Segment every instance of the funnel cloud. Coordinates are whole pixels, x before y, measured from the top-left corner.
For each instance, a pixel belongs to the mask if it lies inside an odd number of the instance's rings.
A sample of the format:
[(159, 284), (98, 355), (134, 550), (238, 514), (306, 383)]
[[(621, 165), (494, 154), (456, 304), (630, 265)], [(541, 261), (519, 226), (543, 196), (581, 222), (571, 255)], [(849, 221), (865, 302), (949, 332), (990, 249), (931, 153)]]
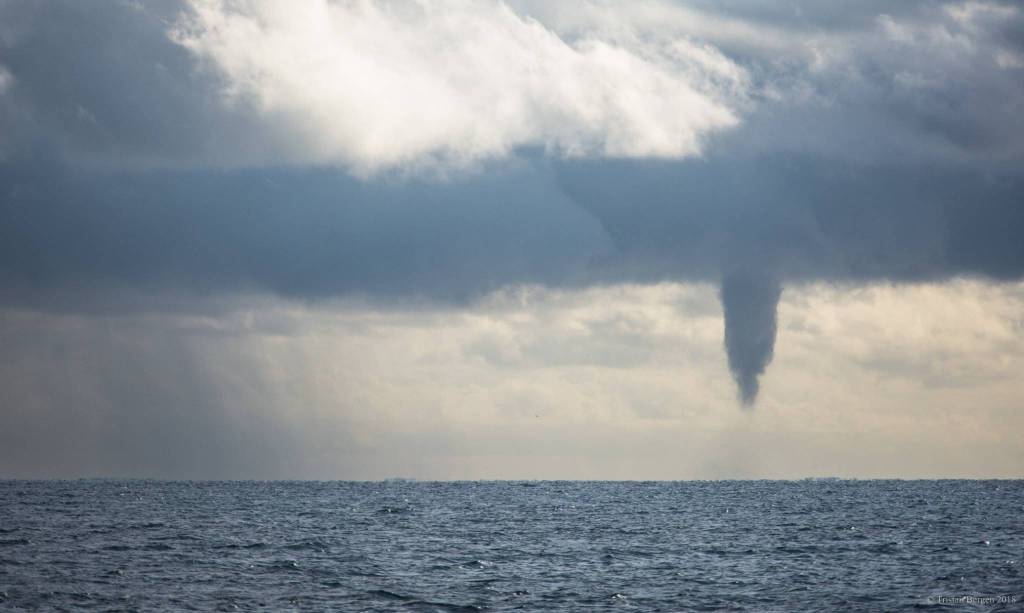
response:
[(759, 379), (772, 359), (777, 329), (777, 307), (782, 291), (782, 287), (768, 276), (745, 273), (735, 273), (723, 278), (720, 295), (724, 313), (724, 340), (729, 366), (738, 387), (740, 399), (744, 406), (750, 407), (754, 404), (759, 390)]

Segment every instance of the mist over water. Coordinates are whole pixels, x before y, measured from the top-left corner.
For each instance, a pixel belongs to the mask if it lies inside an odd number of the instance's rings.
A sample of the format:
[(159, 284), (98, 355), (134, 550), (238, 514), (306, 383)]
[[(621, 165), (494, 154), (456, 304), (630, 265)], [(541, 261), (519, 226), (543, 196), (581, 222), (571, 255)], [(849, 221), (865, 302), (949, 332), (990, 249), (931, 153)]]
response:
[(684, 610), (907, 610), (940, 606), (943, 598), (973, 597), (1005, 599), (973, 610), (1015, 610), (1024, 594), (1024, 532), (1020, 522), (1024, 481), (558, 482), (170, 482), (105, 480), (62, 482), (2, 481), (0, 489), (0, 609), (481, 611)]

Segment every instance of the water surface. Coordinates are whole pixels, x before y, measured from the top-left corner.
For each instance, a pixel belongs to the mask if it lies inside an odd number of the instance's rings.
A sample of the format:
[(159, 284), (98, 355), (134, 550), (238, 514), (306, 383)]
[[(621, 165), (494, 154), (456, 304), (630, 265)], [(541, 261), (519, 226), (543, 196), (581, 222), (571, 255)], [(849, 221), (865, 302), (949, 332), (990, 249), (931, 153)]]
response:
[(453, 611), (712, 610), (1021, 610), (1024, 591), (1024, 481), (479, 482), (176, 482), (87, 480), (83, 481), (0, 481), (0, 609)]

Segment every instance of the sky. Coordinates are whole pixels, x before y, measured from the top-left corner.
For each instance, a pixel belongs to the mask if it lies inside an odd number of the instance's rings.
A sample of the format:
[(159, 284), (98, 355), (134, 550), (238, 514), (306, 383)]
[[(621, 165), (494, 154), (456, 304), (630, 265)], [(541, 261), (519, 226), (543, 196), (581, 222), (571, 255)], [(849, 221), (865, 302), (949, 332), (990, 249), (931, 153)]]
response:
[(0, 477), (144, 477), (204, 479), (676, 479), (848, 477), (1024, 477), (1024, 59), (1024, 8), (1013, 2), (624, 1), (438, 0), (200, 0), (0, 1)]

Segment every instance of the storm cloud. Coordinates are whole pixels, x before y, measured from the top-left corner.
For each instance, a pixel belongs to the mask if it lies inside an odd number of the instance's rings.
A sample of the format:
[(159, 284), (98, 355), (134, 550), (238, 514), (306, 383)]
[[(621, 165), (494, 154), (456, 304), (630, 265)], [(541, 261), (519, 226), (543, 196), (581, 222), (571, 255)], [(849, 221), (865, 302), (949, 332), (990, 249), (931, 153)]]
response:
[(190, 2), (185, 5), (8, 1), (0, 4), (0, 294), (7, 307), (73, 312), (88, 308), (129, 309), (124, 293), (273, 294), (306, 301), (356, 295), (385, 303), (426, 301), (463, 304), (506, 286), (537, 284), (557, 288), (668, 281), (721, 282), (728, 358), (744, 402), (753, 402), (774, 347), (777, 299), (784, 286), (815, 282), (923, 282), (970, 276), (1013, 281), (1024, 274), (1024, 19), (1015, 3), (947, 2), (865, 3), (827, 10), (814, 1), (773, 8), (745, 3), (586, 3), (572, 9), (533, 2), (359, 3)]

